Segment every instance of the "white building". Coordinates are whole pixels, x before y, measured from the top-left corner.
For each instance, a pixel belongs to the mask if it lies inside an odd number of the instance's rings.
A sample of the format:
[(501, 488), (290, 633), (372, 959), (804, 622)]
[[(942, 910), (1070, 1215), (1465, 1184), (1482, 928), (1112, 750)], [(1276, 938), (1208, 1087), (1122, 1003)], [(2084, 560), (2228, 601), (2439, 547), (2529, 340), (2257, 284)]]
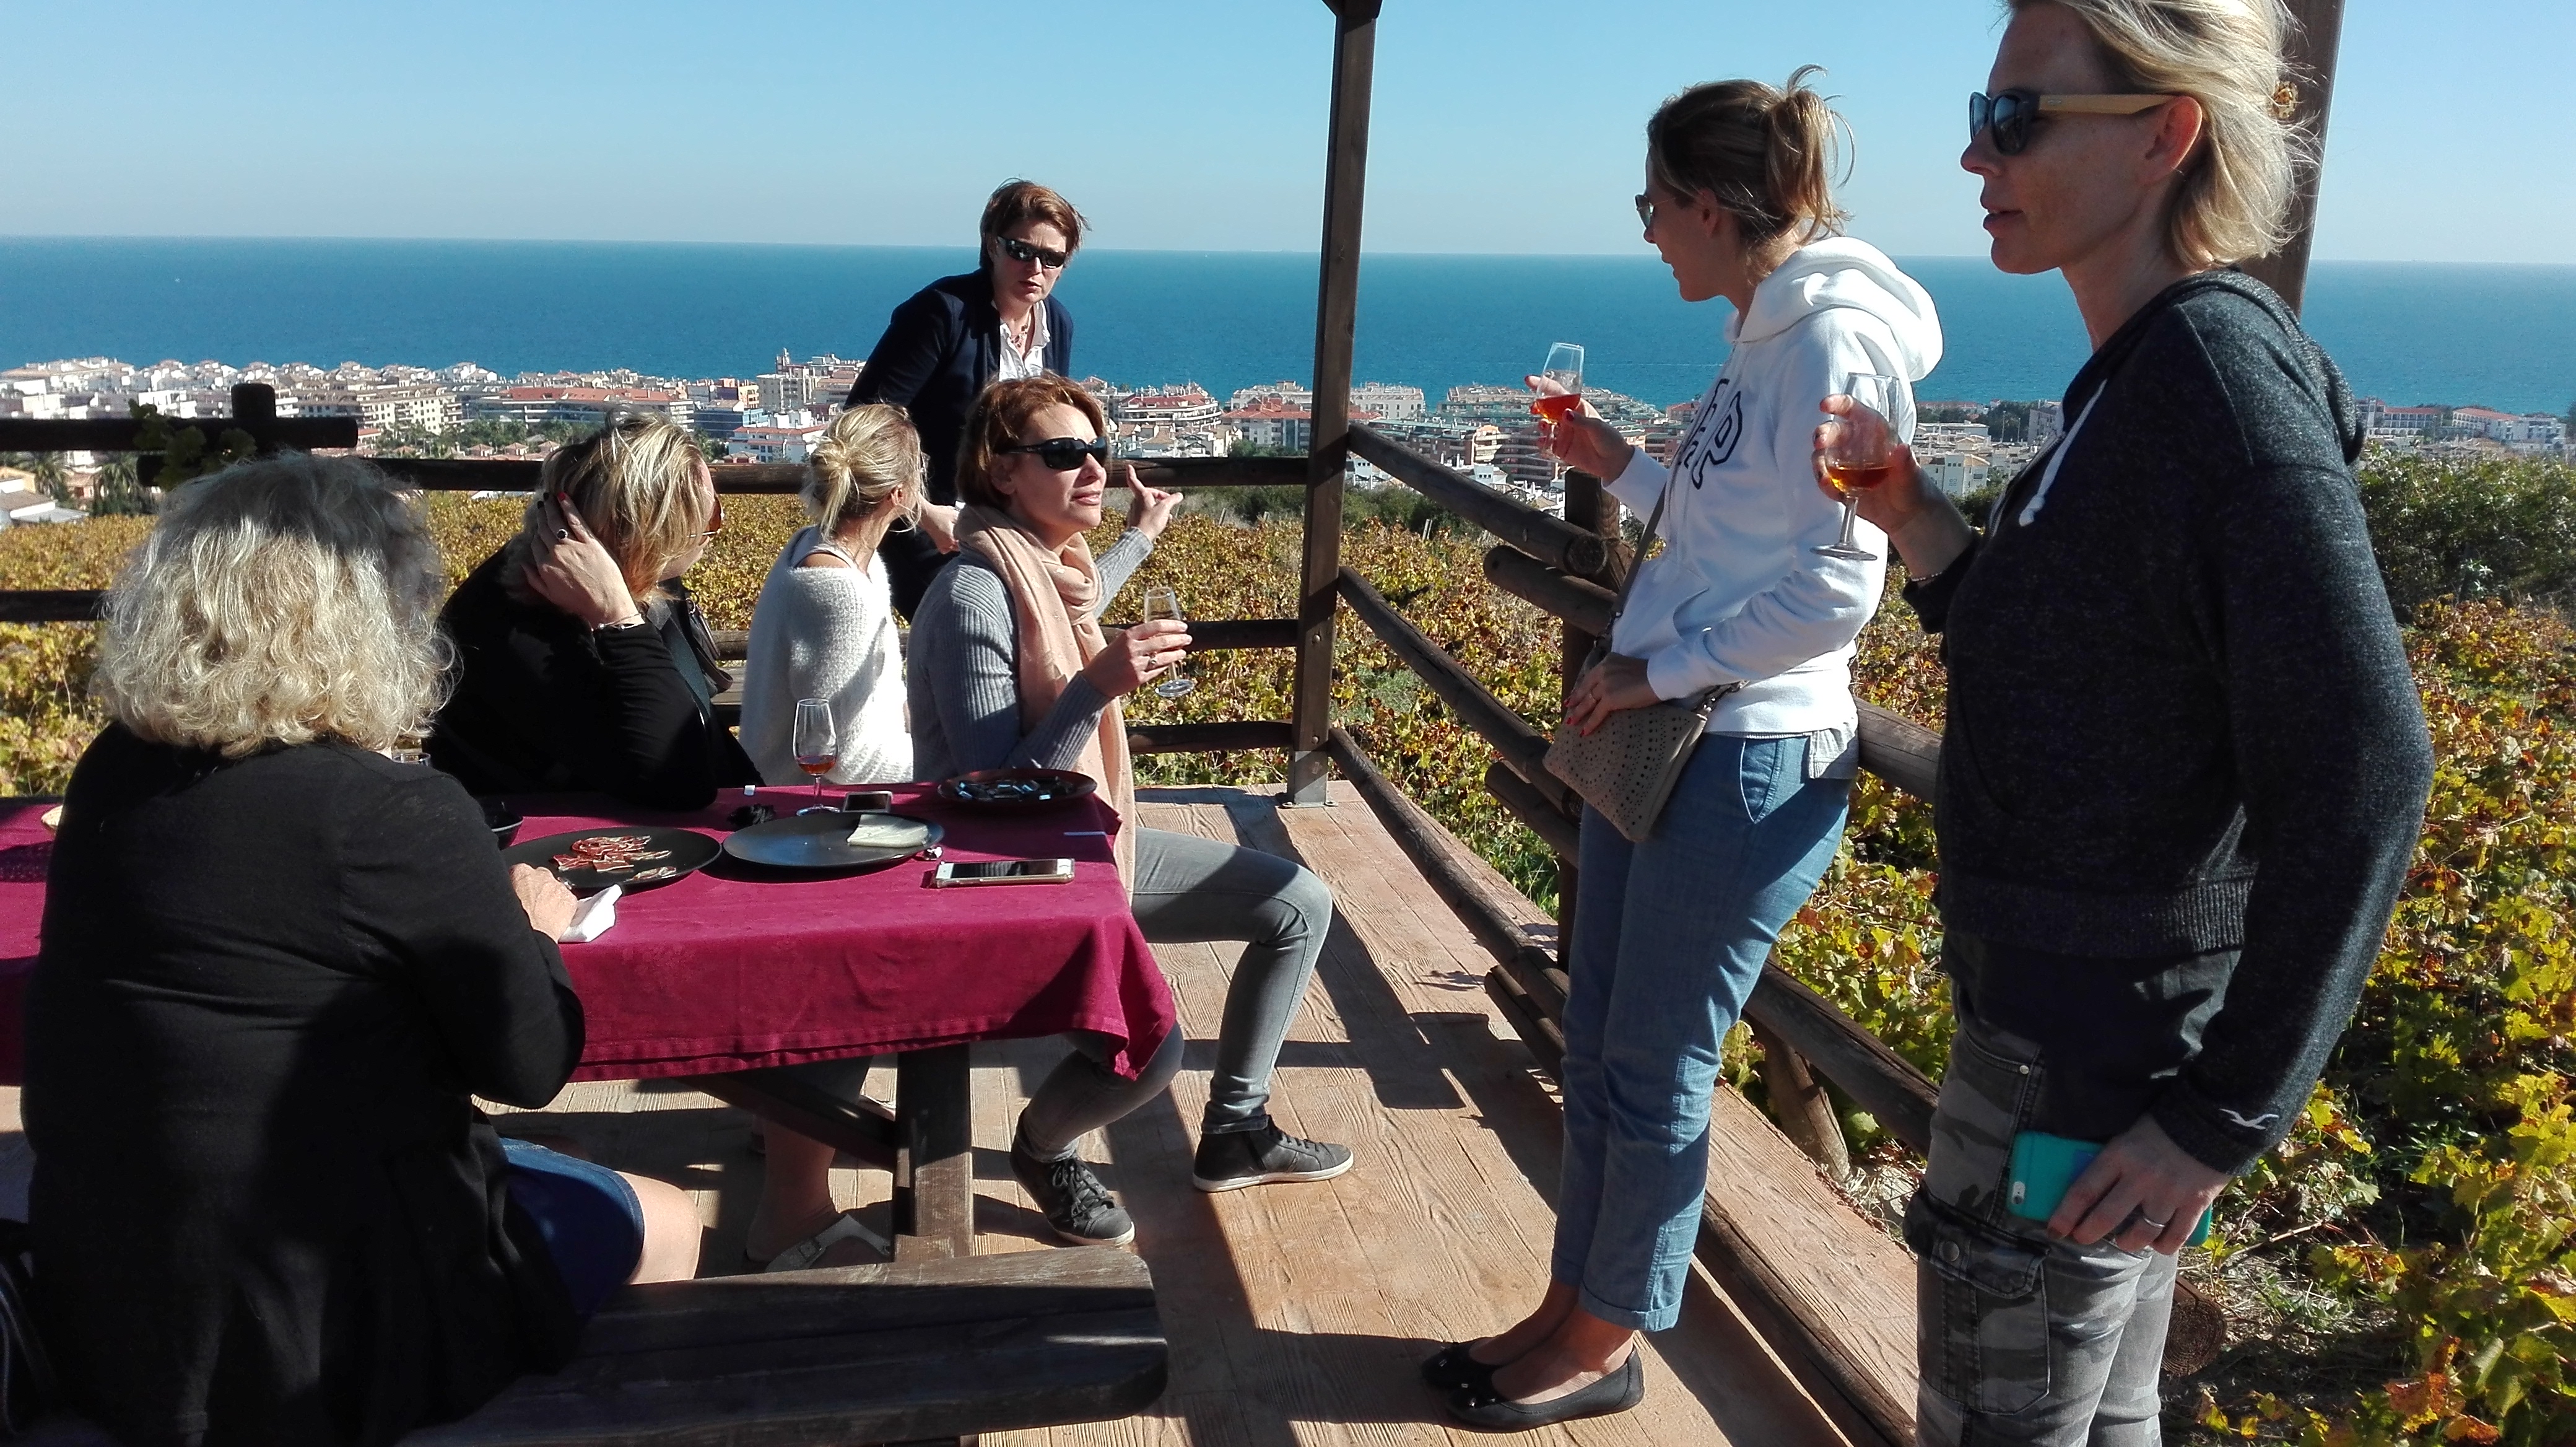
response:
[(1195, 384), (1185, 384), (1135, 391), (1115, 401), (1110, 413), (1122, 429), (1142, 431), (1164, 428), (1176, 433), (1194, 430), (1211, 431), (1218, 423), (1223, 412), (1213, 397)]
[(363, 428), (385, 430), (407, 427), (433, 433), (451, 430), (462, 422), (465, 412), (459, 398), (442, 386), (426, 383), (363, 383), (352, 385), (297, 386), (280, 390), (276, 401), (280, 417), (356, 417)]
[(1368, 382), (1351, 388), (1350, 407), (1355, 412), (1363, 411), (1374, 412), (1385, 423), (1399, 423), (1420, 420), (1426, 416), (1425, 394), (1420, 387)]
[(2039, 400), (2029, 404), (2027, 442), (2034, 446), (2044, 446), (2061, 435), (2066, 428), (2062, 402), (2050, 400)]
[(1312, 414), (1304, 408), (1288, 406), (1277, 402), (1262, 402), (1249, 407), (1227, 410), (1221, 418), (1243, 441), (1285, 453), (1304, 453), (1311, 447)]
[(810, 413), (799, 411), (777, 419), (747, 424), (735, 430), (727, 442), (728, 456), (760, 463), (789, 463), (806, 461), (826, 429), (826, 424), (815, 420)]
[(661, 414), (684, 428), (692, 424), (693, 410), (684, 391), (635, 388), (516, 386), (469, 399), (464, 406), (467, 420), (506, 420), (529, 426), (568, 422), (588, 426), (602, 425), (610, 411), (647, 411)]
[(1228, 409), (1238, 411), (1260, 407), (1265, 403), (1310, 410), (1312, 405), (1312, 392), (1304, 385), (1288, 379), (1277, 382), (1239, 389), (1229, 398)]
[(1919, 441), (1916, 445), (1916, 461), (1926, 480), (1945, 496), (1956, 498), (1981, 490), (1988, 484), (1991, 475), (1989, 460), (1983, 455), (1953, 451), (1927, 451)]

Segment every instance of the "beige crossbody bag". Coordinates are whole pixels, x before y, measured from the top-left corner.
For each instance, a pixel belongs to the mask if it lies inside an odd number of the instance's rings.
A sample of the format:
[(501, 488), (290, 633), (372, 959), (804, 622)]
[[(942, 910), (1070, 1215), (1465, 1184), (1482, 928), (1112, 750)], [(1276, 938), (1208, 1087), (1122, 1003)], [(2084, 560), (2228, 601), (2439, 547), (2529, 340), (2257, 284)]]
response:
[[(1688, 701), (1659, 701), (1646, 707), (1614, 711), (1588, 736), (1561, 724), (1544, 758), (1544, 767), (1576, 792), (1631, 842), (1641, 842), (1650, 834), (1699, 741), (1718, 699), (1742, 686), (1740, 682), (1704, 691)], [(1622, 585), (1610, 624), (1583, 664), (1587, 674), (1608, 656), (1610, 640), (1654, 542), (1665, 502), (1659, 495), (1632, 567)]]

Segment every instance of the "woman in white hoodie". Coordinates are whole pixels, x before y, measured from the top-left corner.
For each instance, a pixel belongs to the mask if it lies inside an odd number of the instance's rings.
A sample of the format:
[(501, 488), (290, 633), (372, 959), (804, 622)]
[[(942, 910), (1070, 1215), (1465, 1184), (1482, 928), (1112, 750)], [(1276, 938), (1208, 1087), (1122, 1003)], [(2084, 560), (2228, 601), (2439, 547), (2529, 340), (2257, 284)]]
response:
[[(1649, 837), (1633, 844), (1589, 807), (1583, 816), (1563, 1074), (1566, 1134), (1549, 1289), (1534, 1313), (1498, 1336), (1446, 1349), (1423, 1368), (1460, 1421), (1487, 1428), (1524, 1428), (1630, 1408), (1643, 1396), (1635, 1333), (1673, 1326), (1696, 1232), (1720, 1043), (1755, 984), (1776, 934), (1807, 899), (1839, 845), (1858, 723), (1848, 675), (1855, 639), (1880, 600), (1885, 563), (1819, 555), (1839, 535), (1840, 509), (1814, 487), (1810, 457), (1819, 403), (1856, 371), (1896, 377), (1902, 399), (1938, 360), (1942, 343), (1931, 298), (1873, 247), (1840, 236), (1826, 172), (1837, 120), (1799, 71), (1784, 90), (1742, 79), (1699, 86), (1668, 100), (1651, 121), (1641, 219), (1686, 300), (1729, 299), (1728, 357), (1667, 469), (1592, 417), (1557, 424), (1553, 448), (1568, 464), (1597, 475), (1632, 513), (1662, 512), (1663, 551), (1643, 566), (1604, 661), (1573, 690), (1564, 726), (1590, 732), (1614, 711), (1720, 693), (1702, 740)], [(1863, 549), (1882, 552), (1883, 538), (1864, 529)], [(1910, 431), (1910, 401), (1893, 421)]]

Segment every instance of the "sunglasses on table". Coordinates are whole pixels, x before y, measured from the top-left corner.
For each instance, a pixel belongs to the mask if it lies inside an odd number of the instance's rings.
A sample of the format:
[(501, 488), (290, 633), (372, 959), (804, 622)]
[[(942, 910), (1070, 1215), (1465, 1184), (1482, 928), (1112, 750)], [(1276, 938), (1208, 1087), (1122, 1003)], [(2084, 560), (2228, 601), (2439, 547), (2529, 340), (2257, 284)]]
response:
[(1105, 466), (1111, 455), (1110, 442), (1105, 438), (1088, 440), (1066, 437), (1059, 437), (997, 449), (1003, 454), (1033, 454), (1050, 470), (1062, 472), (1077, 470), (1086, 457), (1095, 460)]
[(1063, 270), (1070, 258), (1070, 252), (1043, 248), (1016, 238), (998, 236), (997, 240), (1004, 254), (1013, 261), (1025, 264), (1034, 262), (1049, 270)]
[(2034, 124), (2042, 117), (2073, 114), (2127, 116), (2145, 112), (2176, 97), (2162, 94), (2043, 94), (2020, 87), (1992, 94), (1974, 93), (1969, 97), (1970, 142), (1990, 131), (1996, 151), (2005, 156), (2020, 155), (2028, 145)]

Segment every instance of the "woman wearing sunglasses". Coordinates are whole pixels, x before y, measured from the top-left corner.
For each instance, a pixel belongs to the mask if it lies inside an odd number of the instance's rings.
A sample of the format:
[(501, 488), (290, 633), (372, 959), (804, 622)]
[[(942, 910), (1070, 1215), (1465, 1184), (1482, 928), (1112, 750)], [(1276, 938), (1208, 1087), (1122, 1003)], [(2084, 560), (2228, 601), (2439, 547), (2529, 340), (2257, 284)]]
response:
[[(1921, 1435), (1924, 1442), (2152, 1443), (2158, 1440), (2158, 1375), (2179, 1252), (2224, 1184), (2278, 1144), (2306, 1102), (2375, 958), (2416, 841), (2429, 782), (2429, 745), (2350, 469), (2362, 437), (2349, 389), (2277, 297), (2228, 265), (2279, 246), (2304, 134), (2288, 124), (2277, 0), (2016, 0), (1961, 164), (1981, 179), (1994, 261), (2005, 272), (2063, 274), (2096, 350), (2064, 395), (2069, 431), (2008, 486), (1981, 533), (1923, 481), (1909, 459), (1858, 504), (1902, 554), (1913, 609), (1945, 642), (1949, 687), (1937, 814), (1945, 956), (1959, 1027), (1935, 1117), (1929, 1168), (1906, 1216), (1921, 1275)], [(2054, 1208), (2029, 1194), (2047, 1156), (2072, 1169), (2096, 1148)], [(1819, 455), (1841, 428), (1877, 425), (1835, 397), (1815, 441)]]
[(1061, 194), (1034, 182), (1012, 179), (992, 193), (982, 213), (978, 270), (935, 281), (898, 306), (847, 399), (850, 406), (877, 401), (905, 407), (916, 425), (930, 469), (921, 531), (892, 532), (880, 545), (897, 611), (910, 620), (954, 541), (950, 529), (957, 493), (956, 462), (961, 428), (976, 397), (992, 381), (1069, 373), (1073, 328), (1069, 312), (1051, 293), (1081, 241), (1085, 220)]
[(714, 659), (712, 640), (682, 578), (702, 557), (724, 518), (709, 470), (689, 434), (658, 415), (619, 415), (598, 433), (551, 454), (520, 534), (476, 568), (448, 599), (439, 622), (458, 650), (455, 686), (426, 739), (427, 758), (478, 794), (567, 791), (600, 792), (652, 808), (693, 809), (709, 804), (720, 787), (760, 781), (734, 734), (713, 722), (712, 699), (732, 682)]
[[(1350, 1151), (1281, 1132), (1266, 1111), (1272, 1067), (1331, 925), (1333, 898), (1316, 875), (1282, 858), (1190, 835), (1137, 827), (1121, 700), (1183, 662), (1190, 638), (1183, 622), (1157, 619), (1117, 633), (1098, 622), (1168, 523), (1178, 494), (1143, 489), (1129, 469), (1129, 529), (1095, 560), (1083, 535), (1101, 523), (1108, 478), (1103, 413), (1094, 397), (1058, 376), (995, 383), (967, 418), (958, 477), (963, 498), (958, 561), (935, 577), (911, 633), (908, 678), (916, 773), (927, 780), (1006, 765), (1072, 769), (1092, 777), (1124, 822), (1113, 843), (1137, 921), (1150, 942), (1248, 940), (1229, 987), (1193, 1175), (1197, 1188), (1215, 1193), (1268, 1182), (1327, 1180), (1350, 1168)], [(1160, 1095), (1179, 1068), (1184, 1040), (1176, 1028), (1152, 1059), (1117, 1069), (1102, 1038), (1076, 1034), (1073, 1052), (1035, 1092), (1017, 1127), (1011, 1155), (1014, 1172), (1059, 1238), (1078, 1244), (1126, 1242), (1134, 1225), (1076, 1153), (1077, 1140)]]

